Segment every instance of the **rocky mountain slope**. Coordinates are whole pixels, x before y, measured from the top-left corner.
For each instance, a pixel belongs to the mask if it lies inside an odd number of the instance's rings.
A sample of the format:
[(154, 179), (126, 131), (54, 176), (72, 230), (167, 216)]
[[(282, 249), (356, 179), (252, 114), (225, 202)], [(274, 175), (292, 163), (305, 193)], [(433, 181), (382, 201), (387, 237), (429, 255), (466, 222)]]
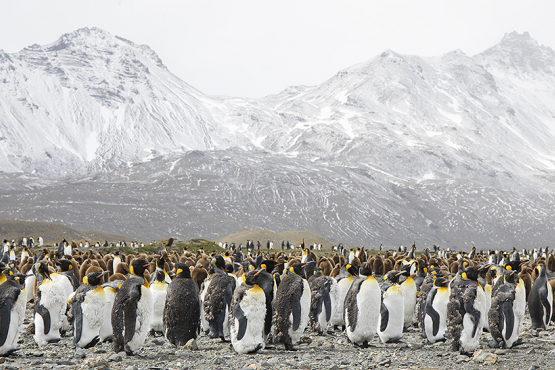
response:
[(343, 70), (320, 85), (292, 87), (280, 93), (257, 100), (206, 96), (171, 74), (149, 47), (134, 44), (98, 29), (80, 29), (47, 46), (34, 45), (16, 54), (0, 53), (0, 170), (4, 172), (2, 218), (61, 222), (76, 229), (93, 229), (147, 239), (169, 236), (216, 238), (243, 230), (307, 230), (338, 241), (369, 246), (417, 243), (467, 248), (473, 243), (479, 247), (546, 246), (552, 238), (555, 148), (555, 52), (532, 39), (528, 34), (507, 33), (500, 43), (472, 58), (457, 50), (436, 58), (401, 55), (389, 50), (367, 61)]

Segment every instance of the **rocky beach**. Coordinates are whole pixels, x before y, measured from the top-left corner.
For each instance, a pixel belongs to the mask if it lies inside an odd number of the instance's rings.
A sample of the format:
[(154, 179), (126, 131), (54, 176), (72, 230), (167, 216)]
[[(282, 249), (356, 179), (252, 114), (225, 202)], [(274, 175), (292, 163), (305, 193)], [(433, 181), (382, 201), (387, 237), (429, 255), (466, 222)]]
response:
[[(388, 368), (395, 369), (474, 369), (478, 368), (495, 369), (555, 369), (555, 336), (552, 330), (544, 331), (530, 330), (530, 318), (526, 316), (522, 333), (523, 344), (510, 349), (492, 349), (486, 344), (492, 339), (489, 333), (482, 334), (480, 347), (471, 358), (451, 350), (449, 341), (430, 345), (420, 336), (418, 328), (411, 328), (404, 334), (400, 343), (382, 345), (376, 335), (367, 349), (357, 348), (349, 342), (345, 333), (329, 329), (323, 337), (307, 328), (301, 344), (296, 346), (297, 351), (291, 352), (285, 351), (282, 344), (255, 354), (237, 354), (230, 345), (201, 334), (192, 348), (176, 348), (161, 337), (148, 337), (142, 349), (134, 356), (113, 352), (111, 343), (101, 343), (89, 349), (75, 348), (72, 343), (73, 335), (66, 336), (59, 342), (40, 348), (35, 343), (32, 335), (26, 329), (20, 336), (18, 352), (0, 359), (0, 369), (121, 369), (128, 370), (165, 369), (169, 370), (248, 369), (356, 369)], [(32, 323), (33, 305), (28, 303), (25, 324)]]

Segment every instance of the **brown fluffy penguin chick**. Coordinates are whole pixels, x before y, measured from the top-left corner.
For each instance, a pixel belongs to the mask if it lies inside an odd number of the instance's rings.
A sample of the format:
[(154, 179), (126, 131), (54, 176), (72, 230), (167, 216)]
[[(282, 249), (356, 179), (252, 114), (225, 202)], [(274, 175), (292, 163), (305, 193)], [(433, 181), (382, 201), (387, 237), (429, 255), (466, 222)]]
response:
[(361, 266), (361, 261), (356, 257), (354, 257), (351, 262), (350, 264), (353, 266), (357, 266), (355, 267)]
[(394, 265), (390, 258), (388, 258), (383, 261), (383, 273), (384, 275), (388, 273), (388, 272), (393, 270)]
[(116, 266), (116, 271), (115, 269), (114, 274), (121, 274), (126, 276), (130, 274), (129, 266), (127, 263), (121, 262)]
[(329, 276), (335, 278), (338, 274), (339, 276), (340, 270), (340, 265), (338, 264), (337, 263), (331, 272)]
[(322, 260), (319, 264), (319, 266), (322, 270), (322, 274), (326, 276), (329, 276), (332, 270), (332, 267), (330, 262), (326, 260)]
[(193, 280), (197, 285), (200, 291), (202, 284), (208, 275), (207, 269), (203, 269), (205, 268), (201, 266), (197, 266), (191, 271), (191, 276)]
[(367, 259), (366, 254), (364, 250), (364, 247), (362, 247), (359, 252), (357, 257), (361, 264), (362, 266), (362, 263), (367, 262)]
[(528, 271), (523, 269), (519, 275), (520, 279), (523, 281), (525, 288), (526, 302), (528, 302), (528, 298), (532, 285), (532, 280), (530, 275)]
[(86, 271), (92, 266), (92, 262), (91, 259), (87, 259), (82, 263), (80, 268), (79, 270), (79, 274), (80, 278), (79, 281), (82, 282), (82, 276), (83, 278), (86, 274)]
[(547, 269), (552, 272), (555, 272), (555, 256), (552, 254), (550, 254), (547, 259)]
[(114, 273), (116, 274), (112, 274), (108, 280), (111, 282), (117, 280), (124, 280), (124, 282), (127, 278), (128, 277), (120, 273)]
[(203, 269), (207, 270), (209, 266), (209, 262), (208, 258), (204, 257), (202, 257), (196, 262), (196, 266), (199, 267), (199, 266), (205, 268)]
[(381, 257), (382, 256), (377, 256), (373, 259), (372, 270), (375, 275), (384, 275), (384, 268), (383, 261)]

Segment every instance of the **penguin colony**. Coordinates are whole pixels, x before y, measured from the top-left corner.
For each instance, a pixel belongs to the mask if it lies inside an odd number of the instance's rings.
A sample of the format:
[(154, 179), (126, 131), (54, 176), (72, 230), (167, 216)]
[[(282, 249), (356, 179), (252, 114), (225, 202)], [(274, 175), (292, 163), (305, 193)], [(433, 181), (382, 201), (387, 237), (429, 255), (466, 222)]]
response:
[(154, 254), (83, 251), (73, 242), (69, 243), (64, 239), (56, 248), (35, 253), (24, 246), (19, 259), (13, 244), (3, 241), (0, 283), (0, 355), (8, 355), (16, 350), (27, 301), (34, 305), (34, 340), (40, 348), (72, 334), (75, 347), (90, 348), (100, 342), (111, 341), (114, 351), (133, 355), (142, 347), (148, 335), (163, 336), (174, 346), (183, 346), (203, 333), (212, 339), (229, 342), (237, 353), (253, 353), (273, 345), (282, 345), (287, 350), (294, 351), (308, 325), (320, 335), (332, 330), (343, 331), (354, 346), (365, 348), (374, 340), (389, 343), (401, 341), (405, 332), (415, 327), (428, 342), (449, 341), (453, 350), (470, 356), (479, 346), (479, 339), (484, 330), (491, 334), (490, 348), (511, 348), (523, 342), (519, 337), (527, 307), (534, 330), (548, 330), (554, 308), (552, 281), (548, 280), (547, 271), (555, 271), (555, 257), (547, 249), (504, 252), (500, 251), (457, 253), (435, 248), (433, 255), (428, 248), (417, 257), (415, 244), (408, 253), (404, 248), (371, 254), (361, 248), (355, 251), (335, 247), (333, 256), (317, 255), (302, 245), (300, 252), (271, 251), (267, 254), (236, 248), (208, 255), (201, 249), (196, 252), (171, 250), (172, 238)]

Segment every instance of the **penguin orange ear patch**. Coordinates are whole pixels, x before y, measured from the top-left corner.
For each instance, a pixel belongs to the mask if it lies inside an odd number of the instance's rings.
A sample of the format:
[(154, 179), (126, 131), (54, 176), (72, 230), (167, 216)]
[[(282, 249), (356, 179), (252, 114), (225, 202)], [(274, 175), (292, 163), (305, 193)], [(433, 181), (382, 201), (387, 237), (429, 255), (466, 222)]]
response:
[(177, 275), (183, 272), (183, 271), (181, 268), (176, 271), (176, 275)]
[(461, 275), (463, 278), (468, 280), (468, 278), (466, 272), (463, 272)]
[(512, 269), (513, 268), (509, 265), (508, 265), (504, 267), (507, 269), (505, 270), (511, 271)]

